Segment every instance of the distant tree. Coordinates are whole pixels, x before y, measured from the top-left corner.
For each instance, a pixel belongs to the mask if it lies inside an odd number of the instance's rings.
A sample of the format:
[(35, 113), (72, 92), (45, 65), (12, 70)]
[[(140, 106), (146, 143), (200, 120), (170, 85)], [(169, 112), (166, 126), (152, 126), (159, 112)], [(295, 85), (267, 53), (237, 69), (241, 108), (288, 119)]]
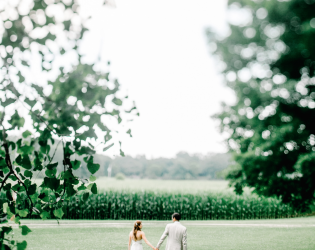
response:
[[(129, 156), (123, 157), (117, 157), (113, 159), (108, 159), (108, 157), (99, 155), (95, 156), (95, 160), (99, 163), (103, 162), (107, 162), (113, 166), (113, 174), (122, 173), (127, 177), (136, 177), (152, 179), (179, 179), (183, 180), (188, 179), (223, 179), (217, 174), (227, 168), (230, 160), (230, 155), (228, 154), (191, 155), (184, 152), (180, 152), (173, 158), (164, 158), (148, 159), (143, 156), (139, 157), (133, 157)], [(104, 171), (100, 168), (99, 176), (103, 175)]]
[(119, 174), (116, 174), (115, 178), (118, 180), (125, 180), (125, 175), (121, 173), (117, 173)]
[[(94, 175), (101, 166), (93, 161), (96, 150), (106, 150), (112, 146), (112, 132), (106, 123), (110, 118), (112, 123), (116, 121), (116, 128), (136, 107), (124, 111), (123, 105), (125, 98), (119, 98), (119, 81), (109, 78), (109, 72), (105, 70), (96, 71), (94, 65), (84, 64), (78, 49), (87, 28), (87, 19), (81, 13), (78, 1), (68, 0), (1, 0), (0, 5), (0, 95), (1, 101), (0, 112), (0, 139), (1, 143), (0, 156), (0, 176), (1, 180), (0, 191), (5, 192), (8, 201), (1, 209), (1, 222), (4, 223), (11, 218), (19, 225), (23, 236), (31, 232), (27, 226), (21, 224), (20, 219), (34, 213), (44, 219), (50, 218), (50, 207), (56, 208), (53, 213), (56, 218), (63, 218), (63, 203), (79, 192), (84, 192), (83, 199), (87, 200), (90, 193), (98, 193)], [(9, 237), (12, 226), (1, 226), (0, 241), (0, 249), (25, 249), (27, 245), (26, 241), (16, 242)], [(82, 157), (89, 175), (89, 179), (83, 179), (76, 176), (73, 172), (81, 167), (80, 155)], [(37, 72), (40, 82), (35, 82), (31, 75), (30, 68), (38, 58), (41, 69)], [(59, 69), (53, 65), (69, 57), (76, 62)], [(54, 159), (58, 145), (62, 148), (62, 166)], [(31, 180), (39, 176), (44, 178), (40, 186)], [(103, 131), (104, 138), (98, 138), (96, 130)], [(45, 83), (45, 79), (52, 76), (54, 80)], [(63, 170), (58, 173), (57, 168)]]
[(296, 207), (305, 210), (315, 200), (315, 76), (315, 20), (314, 16), (315, 0), (268, 1), (264, 0), (229, 0), (228, 4), (229, 14), (238, 13), (238, 18), (230, 22), (230, 34), (226, 37), (222, 37), (208, 29), (208, 35), (211, 49), (216, 50), (213, 54), (223, 63), (224, 69), (222, 73), (225, 77), (227, 86), (234, 90), (237, 100), (235, 105), (222, 104), (222, 112), (213, 117), (221, 122), (221, 131), (228, 134), (227, 143), (234, 155), (234, 159), (237, 164), (231, 167), (227, 176), (237, 193), (241, 193), (244, 186), (254, 187), (258, 194), (268, 196), (278, 196), (286, 203), (290, 203)]

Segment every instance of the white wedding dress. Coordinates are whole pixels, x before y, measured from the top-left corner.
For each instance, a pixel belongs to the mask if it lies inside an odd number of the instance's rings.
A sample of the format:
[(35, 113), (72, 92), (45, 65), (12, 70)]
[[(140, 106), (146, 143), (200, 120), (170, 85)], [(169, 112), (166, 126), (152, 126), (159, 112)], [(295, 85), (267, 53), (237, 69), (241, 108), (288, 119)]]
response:
[(142, 239), (137, 241), (132, 240), (131, 250), (143, 250), (142, 241)]

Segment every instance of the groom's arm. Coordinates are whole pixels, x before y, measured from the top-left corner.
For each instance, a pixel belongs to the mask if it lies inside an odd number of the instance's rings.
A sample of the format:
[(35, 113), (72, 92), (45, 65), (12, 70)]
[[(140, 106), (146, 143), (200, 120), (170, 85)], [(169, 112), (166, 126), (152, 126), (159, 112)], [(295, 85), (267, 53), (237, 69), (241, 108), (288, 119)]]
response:
[(159, 241), (157, 245), (157, 249), (159, 249), (162, 244), (167, 236), (168, 236), (169, 232), (169, 230), (168, 225), (167, 225), (164, 232)]
[(185, 229), (183, 235), (182, 240), (182, 244), (183, 250), (187, 250), (187, 229)]

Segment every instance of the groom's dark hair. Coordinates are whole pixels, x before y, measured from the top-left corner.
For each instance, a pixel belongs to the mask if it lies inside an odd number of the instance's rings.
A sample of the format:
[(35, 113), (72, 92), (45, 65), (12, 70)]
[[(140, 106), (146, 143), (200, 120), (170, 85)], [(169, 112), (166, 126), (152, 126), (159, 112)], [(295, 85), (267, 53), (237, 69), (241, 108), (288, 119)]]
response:
[(172, 218), (174, 218), (178, 221), (181, 219), (181, 215), (178, 213), (174, 213), (172, 216)]

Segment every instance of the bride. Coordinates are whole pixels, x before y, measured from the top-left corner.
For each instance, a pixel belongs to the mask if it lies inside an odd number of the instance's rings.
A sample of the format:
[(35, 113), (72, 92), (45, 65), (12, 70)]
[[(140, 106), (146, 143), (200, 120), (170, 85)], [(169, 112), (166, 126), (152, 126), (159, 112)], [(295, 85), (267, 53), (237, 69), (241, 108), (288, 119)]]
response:
[(150, 246), (152, 249), (156, 250), (156, 248), (152, 246), (152, 245), (147, 239), (144, 232), (141, 231), (142, 227), (142, 222), (138, 220), (134, 223), (134, 227), (133, 229), (130, 233), (129, 235), (129, 239), (128, 250), (143, 250), (142, 243), (142, 239), (144, 240), (146, 244)]

